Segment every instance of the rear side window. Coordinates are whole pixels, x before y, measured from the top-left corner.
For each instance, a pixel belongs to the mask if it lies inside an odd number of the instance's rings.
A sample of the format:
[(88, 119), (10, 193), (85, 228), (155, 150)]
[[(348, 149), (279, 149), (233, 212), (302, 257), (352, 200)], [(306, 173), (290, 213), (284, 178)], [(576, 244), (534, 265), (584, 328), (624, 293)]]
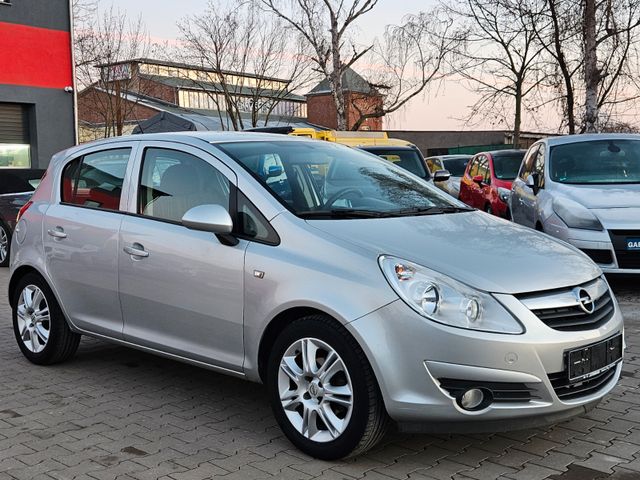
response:
[(63, 203), (115, 211), (119, 211), (124, 178), (131, 151), (129, 147), (92, 153), (76, 159), (67, 164), (63, 171), (61, 197)]

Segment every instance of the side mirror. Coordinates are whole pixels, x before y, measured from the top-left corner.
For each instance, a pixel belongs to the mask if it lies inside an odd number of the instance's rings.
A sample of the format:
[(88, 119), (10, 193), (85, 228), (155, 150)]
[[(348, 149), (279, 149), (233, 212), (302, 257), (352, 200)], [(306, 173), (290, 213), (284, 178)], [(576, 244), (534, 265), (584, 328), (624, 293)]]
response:
[(533, 173), (529, 175), (528, 175), (525, 182), (526, 186), (533, 190), (534, 194), (538, 195), (537, 194), (539, 190), (539, 174), (537, 173)]
[(447, 170), (442, 169), (434, 172), (433, 177), (434, 184), (436, 182), (448, 181), (451, 176), (450, 172)]
[(186, 227), (193, 230), (198, 230), (210, 232), (216, 234), (228, 234), (232, 232), (233, 228), (233, 221), (226, 209), (219, 205), (207, 204), (194, 207), (188, 210), (183, 216), (181, 220), (182, 224)]
[(484, 184), (484, 176), (482, 175), (477, 175), (472, 178), (473, 182), (479, 184), (477, 185), (481, 185), (483, 182)]

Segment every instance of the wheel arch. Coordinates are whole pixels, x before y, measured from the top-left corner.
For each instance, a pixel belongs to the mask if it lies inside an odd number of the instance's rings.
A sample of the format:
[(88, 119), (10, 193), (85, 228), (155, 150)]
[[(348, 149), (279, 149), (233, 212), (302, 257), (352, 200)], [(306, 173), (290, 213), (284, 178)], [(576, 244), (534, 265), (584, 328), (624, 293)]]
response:
[(9, 303), (11, 307), (14, 307), (14, 296), (16, 287), (19, 281), (26, 275), (30, 273), (38, 275), (48, 285), (52, 292), (57, 303), (61, 305), (57, 294), (51, 285), (46, 275), (45, 275), (36, 267), (30, 264), (24, 264), (19, 267), (13, 272), (12, 272), (8, 287), (8, 291)]
[[(257, 363), (258, 361), (258, 373), (261, 381), (265, 383), (267, 362), (270, 350), (269, 346), (273, 344), (278, 335), (292, 322), (302, 317), (310, 315), (319, 314), (323, 315), (332, 320), (336, 326), (345, 330), (352, 336), (351, 333), (344, 329), (344, 325), (332, 315), (324, 311), (317, 308), (305, 306), (298, 306), (289, 308), (277, 314), (268, 324), (264, 330), (259, 343)], [(354, 341), (359, 342), (355, 338)]]

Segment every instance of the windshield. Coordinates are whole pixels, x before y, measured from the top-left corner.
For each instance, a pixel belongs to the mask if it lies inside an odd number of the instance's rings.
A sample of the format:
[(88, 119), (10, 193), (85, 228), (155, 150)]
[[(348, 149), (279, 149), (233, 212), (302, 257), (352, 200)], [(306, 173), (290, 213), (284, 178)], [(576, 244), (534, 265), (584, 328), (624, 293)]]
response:
[(469, 160), (472, 157), (464, 157), (460, 158), (452, 158), (443, 160), (444, 166), (445, 169), (450, 172), (451, 175), (457, 177), (463, 177), (464, 173)]
[(299, 216), (309, 218), (353, 218), (443, 213), (452, 213), (462, 210), (469, 210), (463, 204), (450, 198), (423, 180), (392, 163), (355, 149), (326, 142), (262, 141), (219, 144), (220, 148), (246, 168), (282, 203)]
[(410, 149), (383, 149), (377, 148), (370, 151), (363, 147), (363, 150), (367, 151), (384, 159), (422, 178), (430, 179), (430, 177), (425, 167), (424, 161), (417, 151)]
[(493, 154), (493, 160), (494, 174), (497, 179), (506, 180), (513, 180), (517, 177), (522, 161), (524, 157), (525, 151), (509, 154)]
[(607, 140), (587, 141), (563, 145), (553, 146), (550, 151), (550, 176), (553, 181), (570, 184), (613, 184), (640, 183), (640, 140), (625, 139), (621, 140)]

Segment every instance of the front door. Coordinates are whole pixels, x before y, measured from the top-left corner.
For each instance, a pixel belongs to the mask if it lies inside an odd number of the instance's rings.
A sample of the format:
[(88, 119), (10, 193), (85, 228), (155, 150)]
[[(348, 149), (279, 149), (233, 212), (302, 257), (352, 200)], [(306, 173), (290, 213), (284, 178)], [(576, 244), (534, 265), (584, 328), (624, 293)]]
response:
[(123, 220), (120, 233), (119, 270), (120, 297), (124, 318), (124, 337), (128, 341), (165, 352), (239, 371), (243, 362), (243, 279), (244, 257), (247, 242), (242, 240), (235, 246), (223, 245), (213, 233), (191, 230), (181, 225), (180, 220), (189, 208), (204, 204), (219, 204), (229, 209), (231, 193), (236, 181), (233, 172), (207, 153), (191, 147), (170, 148), (161, 142), (155, 142), (142, 149), (141, 170), (133, 214)]
[(512, 187), (512, 195), (510, 199), (511, 210), (513, 221), (519, 224), (534, 227), (533, 218), (533, 212), (535, 197), (533, 190), (526, 185), (526, 180), (534, 170), (534, 165), (540, 147), (537, 145), (533, 145), (525, 156), (518, 176), (514, 181)]
[(108, 150), (92, 151), (71, 160), (63, 169), (60, 180), (60, 201), (52, 204), (47, 210), (44, 221), (44, 244), (46, 267), (67, 315), (73, 324), (84, 330), (118, 338), (122, 336), (122, 317), (119, 302), (117, 264), (119, 244), (119, 229), (124, 216), (123, 212), (126, 201), (122, 194), (124, 181), (134, 143), (112, 144)]

